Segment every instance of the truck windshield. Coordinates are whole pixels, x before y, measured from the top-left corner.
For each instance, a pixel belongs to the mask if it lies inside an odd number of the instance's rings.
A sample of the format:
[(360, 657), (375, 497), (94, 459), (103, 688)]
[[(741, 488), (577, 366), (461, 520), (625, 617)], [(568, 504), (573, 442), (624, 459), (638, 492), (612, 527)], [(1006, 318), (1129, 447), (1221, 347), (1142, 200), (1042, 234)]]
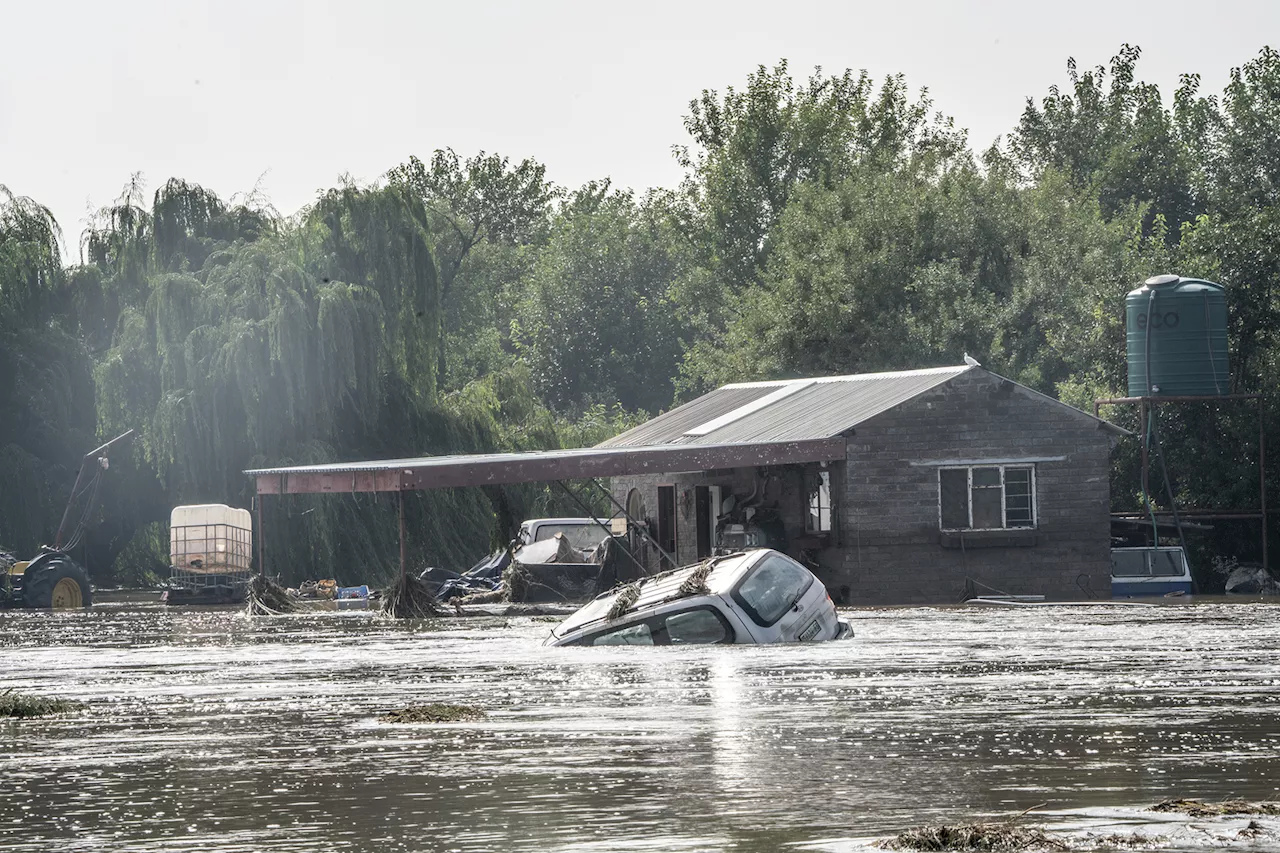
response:
[(610, 535), (610, 531), (598, 525), (592, 524), (547, 524), (538, 526), (535, 535), (535, 541), (542, 541), (552, 538), (558, 533), (563, 533), (565, 537), (576, 550), (587, 550), (595, 547), (605, 538)]

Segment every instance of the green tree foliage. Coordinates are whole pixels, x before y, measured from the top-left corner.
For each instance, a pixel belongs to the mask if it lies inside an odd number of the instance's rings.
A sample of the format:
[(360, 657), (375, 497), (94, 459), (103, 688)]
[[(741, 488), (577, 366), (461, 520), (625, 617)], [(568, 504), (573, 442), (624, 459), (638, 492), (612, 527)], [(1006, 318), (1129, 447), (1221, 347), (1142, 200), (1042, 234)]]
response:
[[(483, 276), (467, 277), (463, 270), (475, 251), (487, 244), (518, 247), (534, 240), (544, 222), (555, 191), (545, 179), (545, 167), (528, 158), (513, 166), (506, 157), (482, 152), (463, 161), (452, 149), (435, 150), (428, 164), (414, 157), (387, 173), (392, 185), (422, 204), (428, 216), (425, 223), (436, 259), (440, 294), (439, 333), (443, 345), (438, 349), (436, 375), (438, 385), (449, 388), (448, 355), (452, 349), (465, 354), (472, 338), (483, 328), (473, 313), (475, 285), (480, 285), (486, 299), (492, 297), (491, 281)], [(488, 319), (484, 311), (478, 319)]]
[(52, 542), (80, 458), (94, 439), (93, 389), (89, 356), (75, 333), (73, 302), (62, 265), (60, 229), (47, 208), (0, 185), (0, 400), (4, 400), (4, 413), (0, 420), (0, 542), (26, 556), (33, 556), (38, 545)]
[[(1170, 100), (1139, 77), (1140, 50), (1124, 45), (1107, 66), (1081, 72), (1071, 60), (1065, 86), (1029, 100), (1006, 144), (975, 155), (962, 132), (897, 75), (878, 82), (850, 71), (794, 81), (785, 62), (754, 70), (741, 88), (704, 89), (689, 105), (679, 187), (636, 194), (599, 180), (573, 190), (550, 185), (542, 164), (483, 153), (463, 158), (447, 147), (393, 168), (380, 186), (341, 183), (286, 220), (255, 194), (229, 199), (175, 178), (148, 196), (138, 175), (92, 219), (80, 242), (80, 264), (63, 267), (58, 226), (38, 203), (0, 191), (0, 393), (11, 402), (0, 428), (0, 541), (28, 550), (50, 537), (79, 456), (98, 439), (132, 427), (140, 432), (131, 450), (114, 457), (90, 564), (98, 581), (162, 571), (164, 519), (174, 504), (211, 501), (249, 505), (245, 467), (438, 453), (519, 450), (590, 445), (675, 402), (726, 381), (956, 364), (966, 352), (996, 370), (1081, 407), (1125, 390), (1123, 295), (1146, 276), (1169, 271), (1220, 281), (1228, 287), (1233, 390), (1264, 392), (1272, 406), (1280, 376), (1280, 213), (1280, 55), (1269, 47), (1235, 70), (1221, 95), (1202, 95), (1199, 78), (1187, 74)], [(351, 494), (276, 498), (266, 504), (268, 561), (290, 579), (319, 574), (354, 580), (386, 575), (398, 561), (397, 503), (389, 496)], [(1155, 501), (1218, 508), (1249, 506), (1255, 477), (1252, 413), (1208, 405), (1159, 412), (1171, 481)], [(460, 567), (510, 537), (521, 518), (582, 511), (555, 488), (528, 486), (418, 493), (407, 498), (412, 562)], [(1117, 451), (1116, 508), (1138, 509), (1136, 451)], [(1245, 559), (1255, 555), (1224, 527), (1214, 547)]]
[(525, 281), (514, 332), (519, 351), (532, 372), (534, 387), (547, 404), (559, 411), (579, 413), (591, 407), (621, 405), (624, 409), (658, 411), (673, 398), (672, 378), (676, 372), (687, 327), (671, 294), (690, 261), (660, 197), (637, 201), (631, 193), (612, 190), (608, 181), (588, 184), (571, 195), (553, 221), (548, 242)]
[(886, 79), (878, 90), (866, 72), (824, 76), (818, 68), (805, 84), (796, 85), (784, 60), (772, 69), (761, 66), (749, 76), (745, 89), (705, 90), (690, 105), (684, 124), (694, 144), (675, 147), (676, 158), (688, 173), (681, 189), (686, 230), (699, 249), (707, 274), (690, 296), (717, 329), (721, 303), (761, 281), (773, 246), (772, 235), (797, 188), (810, 183), (830, 189), (857, 168), (889, 169), (926, 152), (955, 155), (964, 149), (964, 134), (954, 130), (950, 121), (931, 115), (932, 103), (923, 93), (913, 101), (901, 75)]
[(1072, 89), (1064, 93), (1054, 86), (1038, 107), (1030, 98), (1011, 143), (1020, 163), (1034, 176), (1051, 169), (1063, 173), (1077, 188), (1086, 188), (1097, 199), (1105, 216), (1116, 215), (1136, 202), (1151, 205), (1146, 227), (1150, 228), (1158, 214), (1174, 226), (1170, 238), (1177, 241), (1177, 226), (1194, 218), (1200, 209), (1194, 186), (1194, 158), (1173, 115), (1164, 107), (1158, 87), (1134, 80), (1141, 49), (1126, 44), (1111, 61), (1109, 71), (1101, 66), (1080, 74), (1073, 58), (1067, 65)]

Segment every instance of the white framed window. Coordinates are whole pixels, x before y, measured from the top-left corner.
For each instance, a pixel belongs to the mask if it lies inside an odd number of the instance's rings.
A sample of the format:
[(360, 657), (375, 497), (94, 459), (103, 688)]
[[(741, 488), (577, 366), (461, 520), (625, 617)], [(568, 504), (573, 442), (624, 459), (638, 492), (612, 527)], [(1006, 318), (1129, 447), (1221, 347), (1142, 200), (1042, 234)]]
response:
[(810, 533), (827, 533), (832, 531), (832, 503), (830, 469), (822, 469), (807, 477), (807, 506), (805, 530)]
[(1034, 465), (991, 464), (939, 468), (939, 526), (943, 531), (1021, 529), (1037, 527), (1037, 513)]

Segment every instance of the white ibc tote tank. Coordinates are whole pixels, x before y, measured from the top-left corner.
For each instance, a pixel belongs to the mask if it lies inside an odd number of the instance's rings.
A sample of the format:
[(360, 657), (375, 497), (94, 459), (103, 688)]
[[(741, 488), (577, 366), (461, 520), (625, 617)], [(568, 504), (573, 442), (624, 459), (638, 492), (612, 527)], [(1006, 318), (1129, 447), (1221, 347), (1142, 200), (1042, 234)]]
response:
[(189, 572), (208, 574), (223, 574), (249, 571), (251, 555), (251, 517), (248, 510), (233, 508), (223, 504), (177, 506), (171, 511), (170, 540), (171, 567)]

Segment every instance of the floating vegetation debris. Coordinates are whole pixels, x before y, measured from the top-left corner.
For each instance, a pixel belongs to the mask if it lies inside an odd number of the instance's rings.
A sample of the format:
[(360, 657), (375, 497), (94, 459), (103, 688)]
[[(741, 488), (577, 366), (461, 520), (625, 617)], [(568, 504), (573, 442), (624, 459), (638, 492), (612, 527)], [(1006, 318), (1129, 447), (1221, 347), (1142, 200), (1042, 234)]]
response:
[(501, 589), (496, 590), (476, 592), (459, 598), (452, 599), (450, 603), (456, 607), (464, 605), (486, 604), (501, 603), (506, 602), (506, 592)]
[(524, 601), (528, 596), (530, 587), (534, 584), (534, 580), (527, 570), (513, 559), (503, 571), (501, 584), (498, 588), (502, 593), (502, 597), (496, 600)]
[(876, 844), (883, 849), (922, 851), (990, 851), (996, 853), (1034, 849), (1069, 850), (1069, 845), (1046, 834), (1041, 828), (1019, 826), (1011, 822), (928, 826), (910, 830)]
[(875, 844), (884, 849), (922, 851), (989, 851), (995, 853), (1029, 850), (1069, 850), (1071, 846), (1064, 841), (1046, 834), (1042, 828), (1017, 825), (1017, 820), (1047, 804), (1041, 803), (1025, 810), (1002, 822), (928, 826), (910, 830)]
[(17, 718), (29, 718), (76, 711), (84, 707), (83, 703), (69, 700), (42, 697), (29, 694), (15, 693), (10, 689), (0, 693), (0, 717)]
[(413, 574), (408, 574), (401, 577), (384, 594), (384, 610), (394, 618), (419, 619), (440, 616), (444, 613), (438, 601), (426, 583)]
[(253, 576), (248, 588), (247, 597), (247, 612), (251, 615), (276, 615), (299, 611), (299, 605), (286, 589), (263, 575), (259, 574)]
[(1215, 803), (1207, 803), (1195, 800), (1179, 799), (1170, 799), (1153, 806), (1150, 810), (1156, 812), (1184, 814), (1193, 817), (1206, 817), (1240, 815), (1257, 815), (1280, 816), (1280, 802), (1252, 802), (1241, 800), (1228, 800)]
[(919, 827), (878, 843), (877, 847), (889, 850), (989, 850), (993, 853), (1015, 850), (1040, 849), (1069, 850), (1071, 846), (1033, 826), (1019, 826), (1007, 821), (1002, 824), (963, 824)]
[(435, 723), (468, 721), (480, 719), (487, 716), (483, 710), (472, 706), (434, 703), (426, 705), (409, 707), (393, 711), (378, 718), (382, 723)]
[(607, 614), (607, 620), (613, 620), (621, 617), (636, 603), (640, 595), (640, 588), (638, 583), (633, 582), (619, 590), (612, 605)]
[(1095, 837), (1088, 839), (1089, 849), (1151, 849), (1163, 844), (1167, 841), (1167, 837), (1160, 835), (1144, 835), (1140, 833), (1134, 832), (1127, 835), (1117, 834), (1112, 834)]
[(678, 590), (680, 596), (706, 595), (710, 593), (707, 580), (714, 567), (713, 562), (707, 561), (695, 567), (682, 582)]

